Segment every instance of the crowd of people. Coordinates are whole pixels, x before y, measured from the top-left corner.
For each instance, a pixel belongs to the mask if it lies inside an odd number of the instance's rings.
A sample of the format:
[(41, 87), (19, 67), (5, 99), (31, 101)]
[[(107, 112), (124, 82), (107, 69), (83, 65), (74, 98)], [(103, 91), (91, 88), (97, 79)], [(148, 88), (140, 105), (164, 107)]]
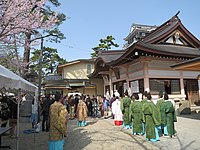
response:
[[(39, 116), (42, 115), (42, 131), (49, 132), (49, 140), (48, 144), (49, 150), (53, 150), (57, 148), (62, 149), (64, 142), (64, 137), (67, 136), (67, 123), (69, 119), (77, 119), (77, 126), (87, 126), (87, 117), (100, 118), (106, 119), (110, 116), (114, 121), (114, 125), (118, 126), (122, 126), (126, 129), (131, 129), (134, 136), (135, 135), (140, 135), (145, 136), (147, 140), (154, 142), (159, 141), (161, 136), (172, 137), (176, 135), (174, 124), (177, 120), (175, 111), (174, 102), (171, 100), (166, 92), (160, 92), (157, 100), (152, 100), (151, 94), (145, 91), (140, 98), (137, 92), (129, 96), (127, 90), (121, 98), (119, 93), (114, 93), (112, 97), (105, 96), (101, 96), (95, 97), (95, 96), (75, 94), (75, 95), (64, 96), (58, 93), (55, 96), (50, 94), (41, 97), (41, 103), (40, 112)], [(11, 97), (3, 96), (0, 101), (1, 119), (4, 121), (1, 126), (2, 127), (6, 126), (9, 118), (10, 125), (14, 127), (16, 126), (17, 116), (17, 100), (15, 97)], [(32, 122), (32, 127), (35, 128), (38, 122), (38, 107), (37, 103), (34, 97), (32, 104), (32, 114), (31, 118)], [(14, 135), (15, 130), (11, 130), (11, 135)]]
[(159, 141), (161, 136), (167, 137), (171, 137), (171, 138), (176, 135), (174, 124), (177, 121), (176, 116), (174, 104), (173, 100), (171, 100), (166, 92), (162, 93), (161, 91), (159, 94), (158, 99), (154, 100), (153, 101), (150, 92), (145, 92), (143, 93), (141, 98), (138, 97), (140, 96), (136, 93), (132, 94), (130, 98), (128, 95), (128, 92), (126, 91), (123, 98), (119, 100), (118, 96), (116, 99), (112, 104), (112, 111), (114, 115), (114, 121), (115, 125), (123, 125), (124, 128), (128, 129), (132, 129), (132, 133), (135, 135), (141, 135), (145, 136), (147, 140), (154, 142)]
[[(41, 107), (41, 115), (43, 116), (42, 123), (42, 131), (44, 131), (49, 132), (49, 136), (48, 147), (49, 150), (61, 150), (63, 149), (64, 141), (64, 137), (67, 136), (67, 125), (68, 119), (72, 119), (77, 118), (77, 125), (80, 126), (85, 126), (87, 125), (86, 120), (88, 116), (93, 117), (98, 117), (98, 115), (108, 116), (109, 106), (109, 100), (108, 100), (104, 97), (100, 98), (99, 100), (94, 96), (93, 95), (91, 99), (89, 95), (83, 96), (85, 95), (75, 95), (63, 96), (57, 93), (55, 96), (50, 95), (50, 94), (43, 97), (42, 96)], [(33, 127), (34, 127), (35, 123), (32, 123)], [(34, 106), (34, 101), (33, 104)], [(102, 113), (97, 113), (100, 112)]]
[(7, 96), (9, 95), (3, 95), (3, 93), (0, 99), (0, 117), (1, 127), (5, 127), (8, 126), (12, 127), (10, 131), (10, 136), (11, 138), (15, 138), (16, 137), (16, 133), (17, 117), (17, 98), (15, 96), (11, 95)]

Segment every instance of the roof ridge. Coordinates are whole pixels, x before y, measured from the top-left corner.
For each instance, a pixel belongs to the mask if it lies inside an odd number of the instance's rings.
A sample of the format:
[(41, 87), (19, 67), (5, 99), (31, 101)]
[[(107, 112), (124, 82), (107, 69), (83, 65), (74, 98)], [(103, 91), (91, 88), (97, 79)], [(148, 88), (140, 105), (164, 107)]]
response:
[(157, 28), (151, 32), (150, 33), (150, 34), (141, 39), (139, 42), (142, 42), (148, 39), (148, 38), (152, 38), (150, 37), (155, 36), (155, 34), (159, 33), (163, 28), (167, 26), (172, 24), (172, 22), (179, 21), (177, 23), (181, 22), (178, 16), (178, 15), (180, 12), (180, 11), (177, 13), (168, 20), (161, 25), (157, 27), (159, 28)]

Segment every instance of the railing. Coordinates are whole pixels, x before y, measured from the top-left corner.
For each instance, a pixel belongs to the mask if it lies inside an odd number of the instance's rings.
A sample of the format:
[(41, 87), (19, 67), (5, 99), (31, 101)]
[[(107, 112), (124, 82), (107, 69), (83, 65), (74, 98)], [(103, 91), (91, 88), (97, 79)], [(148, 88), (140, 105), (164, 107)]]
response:
[(62, 76), (60, 75), (47, 75), (49, 76), (45, 76), (44, 80), (47, 81), (53, 81), (58, 80), (62, 80)]

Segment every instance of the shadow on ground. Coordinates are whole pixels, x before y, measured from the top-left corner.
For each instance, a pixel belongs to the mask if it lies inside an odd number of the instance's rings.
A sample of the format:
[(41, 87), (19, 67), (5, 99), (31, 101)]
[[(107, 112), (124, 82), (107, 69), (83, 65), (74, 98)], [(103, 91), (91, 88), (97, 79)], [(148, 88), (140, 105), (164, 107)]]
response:
[[(65, 145), (64, 149), (71, 150), (81, 150), (89, 144), (91, 143), (91, 139), (88, 135), (87, 131), (84, 130), (84, 127), (78, 127), (77, 125), (77, 121), (75, 120), (69, 120), (68, 127), (68, 135), (66, 139), (65, 140)], [(96, 121), (87, 121), (87, 126), (88, 126), (92, 125), (96, 123)]]
[[(41, 133), (28, 132), (32, 130), (31, 127), (31, 123), (20, 123), (20, 130), (18, 144), (19, 142), (19, 150), (47, 150), (48, 148), (48, 140), (49, 132), (39, 132)], [(84, 127), (79, 127), (78, 128), (76, 119), (72, 120), (69, 120), (68, 127), (68, 135), (65, 139), (65, 144), (64, 149), (75, 150), (81, 150), (91, 142), (90, 138), (88, 138), (86, 134), (88, 134), (84, 131)], [(4, 135), (2, 138), (2, 145), (9, 145), (11, 146), (11, 150), (16, 150), (17, 148), (17, 142), (16, 138), (11, 138), (9, 137), (9, 133), (7, 133), (5, 137)], [(89, 121), (88, 124), (88, 126), (92, 125), (96, 122), (94, 121)], [(78, 145), (77, 143), (78, 141)]]
[(200, 113), (192, 113), (190, 114), (184, 115), (180, 115), (179, 117), (193, 119), (200, 120)]

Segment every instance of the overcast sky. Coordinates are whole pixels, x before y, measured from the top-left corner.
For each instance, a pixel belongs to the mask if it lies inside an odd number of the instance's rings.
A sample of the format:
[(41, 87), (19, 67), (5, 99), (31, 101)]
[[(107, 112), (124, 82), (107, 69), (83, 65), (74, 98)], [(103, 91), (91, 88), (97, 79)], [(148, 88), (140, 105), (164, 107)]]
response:
[(61, 26), (61, 30), (67, 38), (58, 44), (51, 44), (45, 43), (45, 44), (54, 48), (57, 48), (60, 56), (67, 59), (68, 61), (72, 61), (78, 59), (85, 59), (90, 58), (90, 53), (92, 52), (92, 48), (99, 44), (99, 39), (104, 38), (108, 35), (112, 35), (115, 39), (115, 42), (121, 46), (114, 49), (122, 49), (123, 44), (125, 44), (124, 39), (128, 34), (133, 23), (149, 25), (160, 25), (162, 24), (173, 16), (179, 11), (180, 11), (179, 17), (186, 28), (200, 40), (200, 0), (60, 0), (62, 5), (58, 10), (59, 11), (64, 13), (68, 18)]

